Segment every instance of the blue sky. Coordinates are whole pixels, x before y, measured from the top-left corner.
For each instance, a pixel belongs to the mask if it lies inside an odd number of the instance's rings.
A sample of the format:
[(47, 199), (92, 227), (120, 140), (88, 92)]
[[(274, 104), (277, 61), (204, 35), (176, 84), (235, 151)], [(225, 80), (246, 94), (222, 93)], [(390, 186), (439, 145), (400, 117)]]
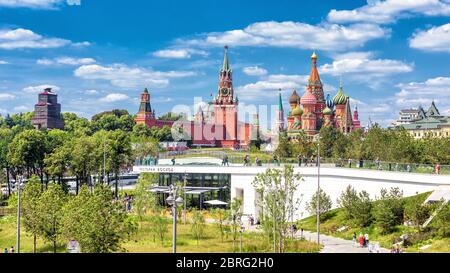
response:
[(63, 111), (76, 113), (87, 118), (98, 112), (121, 107), (133, 113), (137, 112), (139, 95), (146, 86), (152, 92), (152, 103), (158, 114), (163, 114), (179, 104), (193, 105), (193, 97), (202, 97), (206, 101), (217, 92), (218, 73), (223, 57), (223, 45), (230, 45), (230, 59), (234, 73), (234, 87), (242, 103), (268, 106), (277, 103), (278, 88), (282, 88), (285, 107), (293, 88), (302, 94), (311, 65), (310, 57), (313, 50), (317, 50), (319, 69), (326, 92), (334, 95), (342, 77), (345, 91), (359, 108), (362, 123), (366, 124), (369, 118), (386, 126), (396, 118), (400, 109), (422, 105), (427, 108), (434, 98), (442, 114), (450, 115), (450, 0), (326, 1), (224, 1), (202, 0), (193, 1), (47, 0), (0, 0), (0, 114), (32, 111), (39, 91), (45, 86), (52, 86), (58, 92)]

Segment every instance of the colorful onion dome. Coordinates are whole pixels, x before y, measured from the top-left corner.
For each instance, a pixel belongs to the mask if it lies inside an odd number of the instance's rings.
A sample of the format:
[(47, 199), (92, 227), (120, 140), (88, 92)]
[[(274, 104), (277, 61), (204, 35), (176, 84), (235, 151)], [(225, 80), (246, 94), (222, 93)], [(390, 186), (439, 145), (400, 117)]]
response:
[(333, 101), (334, 105), (343, 105), (347, 103), (347, 101), (348, 97), (345, 94), (343, 88), (342, 83), (341, 81), (338, 93), (334, 96)]
[(307, 105), (316, 104), (317, 102), (317, 98), (308, 90), (307, 90), (301, 99), (301, 104), (303, 105)]
[(329, 109), (330, 107), (330, 110), (333, 109), (334, 105), (333, 100), (330, 94), (327, 94), (326, 101), (326, 105)]
[(328, 106), (323, 110), (323, 114), (326, 115), (331, 115), (332, 111)]
[(299, 99), (300, 101), (300, 97), (297, 93), (295, 89), (290, 97), (289, 102), (290, 104), (294, 104), (298, 103)]
[(303, 114), (303, 110), (301, 109), (299, 105), (292, 111), (292, 115), (295, 116), (301, 116)]

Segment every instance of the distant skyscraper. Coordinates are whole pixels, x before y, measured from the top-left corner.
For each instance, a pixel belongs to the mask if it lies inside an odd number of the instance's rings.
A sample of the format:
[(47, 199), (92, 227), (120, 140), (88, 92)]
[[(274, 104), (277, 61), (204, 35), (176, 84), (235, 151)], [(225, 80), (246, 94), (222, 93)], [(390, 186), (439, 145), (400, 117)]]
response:
[(57, 94), (53, 93), (51, 88), (46, 88), (43, 92), (39, 94), (38, 98), (38, 102), (35, 106), (35, 113), (32, 122), (33, 126), (37, 129), (64, 129), (64, 123), (63, 118), (61, 114), (61, 106), (57, 100)]

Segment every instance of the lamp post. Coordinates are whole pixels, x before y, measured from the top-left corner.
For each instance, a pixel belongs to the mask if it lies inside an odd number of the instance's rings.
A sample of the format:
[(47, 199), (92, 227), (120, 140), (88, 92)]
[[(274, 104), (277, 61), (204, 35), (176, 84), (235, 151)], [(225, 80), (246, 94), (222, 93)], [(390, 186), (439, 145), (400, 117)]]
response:
[(171, 206), (172, 206), (173, 222), (173, 244), (172, 242), (173, 253), (176, 253), (176, 246), (177, 226), (177, 206), (181, 205), (183, 202), (183, 198), (179, 197), (176, 197), (178, 192), (178, 188), (173, 185), (171, 185), (169, 191), (169, 196), (166, 200), (167, 203)]
[(318, 154), (317, 158), (318, 174), (318, 180), (317, 184), (318, 188), (317, 193), (317, 232), (317, 243), (320, 244), (320, 140), (319, 138), (318, 145)]
[(187, 207), (186, 200), (187, 199), (186, 196), (186, 191), (187, 179), (187, 175), (185, 172), (184, 179), (184, 188), (183, 192), (184, 194), (184, 201), (183, 199), (184, 207), (184, 225), (186, 225), (186, 216), (187, 210), (186, 212)]
[(240, 237), (240, 253), (244, 252), (243, 251), (243, 233), (244, 229), (242, 221), (241, 222)]
[(17, 253), (20, 253), (20, 226), (21, 208), (21, 193), (20, 195), (21, 190), (21, 186), (23, 179), (21, 175), (20, 175), (16, 178), (18, 178), (18, 181), (16, 181), (16, 187), (18, 194), (18, 199), (17, 218)]

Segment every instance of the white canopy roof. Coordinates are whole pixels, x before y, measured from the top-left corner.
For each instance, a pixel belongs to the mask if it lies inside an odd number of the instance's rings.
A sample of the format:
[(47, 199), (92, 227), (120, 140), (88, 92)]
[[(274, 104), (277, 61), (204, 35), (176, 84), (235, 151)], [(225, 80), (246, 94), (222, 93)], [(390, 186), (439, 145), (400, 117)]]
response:
[(209, 200), (211, 201), (206, 201), (203, 203), (209, 204), (215, 206), (223, 205), (227, 205), (228, 203), (218, 200)]

